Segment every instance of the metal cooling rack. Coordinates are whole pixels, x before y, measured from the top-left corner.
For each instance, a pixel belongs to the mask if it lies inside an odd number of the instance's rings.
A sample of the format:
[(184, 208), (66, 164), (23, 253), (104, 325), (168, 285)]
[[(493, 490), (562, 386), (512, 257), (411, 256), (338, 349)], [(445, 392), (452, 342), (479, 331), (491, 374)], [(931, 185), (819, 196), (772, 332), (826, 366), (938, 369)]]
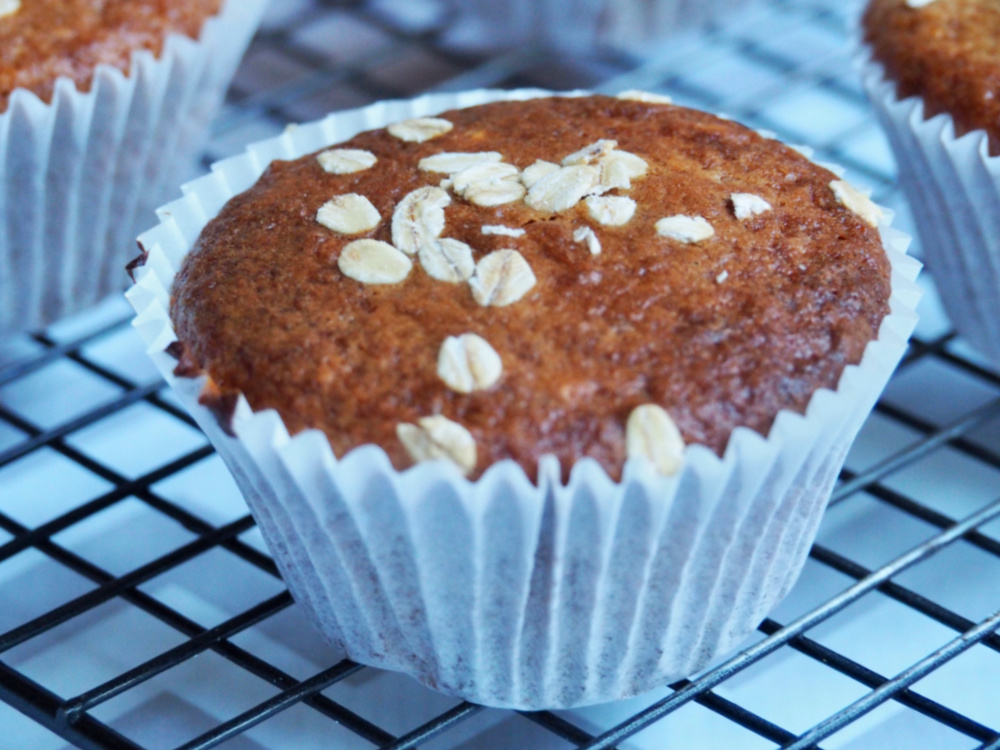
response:
[[(166, 749), (453, 748), (911, 748), (1000, 750), (1000, 384), (1000, 377), (952, 335), (926, 275), (921, 325), (907, 358), (856, 442), (800, 583), (742, 650), (695, 677), (629, 701), (573, 711), (521, 713), (481, 708), (430, 692), (404, 677), (345, 662), (304, 621), (287, 594), (234, 486), (214, 453), (147, 364), (123, 303), (117, 300), (39, 334), (0, 341), (0, 749)], [(712, 26), (675, 37), (646, 59), (608, 51), (581, 57), (563, 57), (532, 47), (483, 58), (450, 52), (440, 44), (444, 19), (429, 0), (381, 0), (368, 4), (277, 0), (237, 77), (204, 163), (240, 151), (246, 143), (280, 132), (286, 122), (314, 119), (331, 110), (429, 90), (488, 86), (656, 90), (818, 148), (820, 157), (846, 165), (851, 179), (873, 187), (876, 199), (899, 210), (897, 225), (910, 229), (908, 214), (893, 185), (894, 164), (851, 70), (849, 36), (859, 3), (836, 0), (770, 0)]]

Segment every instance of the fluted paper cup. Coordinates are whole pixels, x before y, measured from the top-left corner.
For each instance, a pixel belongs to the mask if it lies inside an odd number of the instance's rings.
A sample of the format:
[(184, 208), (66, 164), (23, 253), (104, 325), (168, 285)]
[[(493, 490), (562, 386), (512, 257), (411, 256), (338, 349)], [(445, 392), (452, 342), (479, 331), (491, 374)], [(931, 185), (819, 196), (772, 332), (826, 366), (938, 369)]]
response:
[(988, 138), (982, 129), (957, 137), (953, 117), (944, 113), (926, 119), (923, 100), (918, 97), (899, 99), (894, 82), (886, 79), (883, 67), (873, 60), (867, 48), (858, 57), (864, 87), (887, 134), (898, 165), (900, 183), (911, 206), (928, 266), (948, 316), (960, 335), (1000, 367), (1000, 157), (990, 156)]
[(633, 54), (653, 53), (661, 42), (672, 34), (720, 18), (746, 4), (748, 0), (541, 0), (513, 0), (504, 4), (487, 0), (448, 0), (449, 24), (443, 35), (444, 44), (469, 51), (502, 49), (530, 43), (576, 52), (605, 47)]
[(209, 124), (263, 12), (267, 0), (228, 0), (219, 14), (207, 20), (197, 41), (182, 35), (169, 35), (158, 58), (146, 50), (133, 53), (128, 75), (108, 64), (97, 67), (89, 92), (80, 92), (68, 77), (58, 80), (50, 104), (25, 89), (14, 90), (6, 111), (0, 114), (0, 334), (38, 327), (90, 305), (127, 286), (123, 265), (134, 252), (134, 235), (154, 220), (154, 209), (169, 197), (181, 178), (190, 172), (202, 149)]
[(291, 437), (275, 411), (254, 412), (241, 396), (225, 429), (198, 400), (205, 380), (175, 377), (169, 347), (176, 337), (167, 312), (174, 273), (202, 229), (230, 197), (250, 186), (273, 158), (292, 159), (392, 121), (505, 98), (525, 98), (542, 92), (476, 92), (385, 103), (336, 115), (250, 147), (247, 154), (217, 164), (213, 174), (187, 185), (184, 198), (161, 209), (161, 224), (139, 238), (148, 255), (128, 296), (137, 313), (134, 325), (148, 343), (150, 355), (232, 470), (294, 595), (322, 630), (359, 662), (406, 672), (433, 688), (483, 704), (528, 709), (574, 706), (624, 698), (693, 672), (740, 643), (790, 588), (798, 575), (850, 443), (902, 355), (915, 322), (917, 263), (904, 255), (909, 239), (885, 225), (880, 229), (893, 268), (891, 310), (858, 366), (847, 367), (836, 390), (816, 391), (805, 414), (781, 412), (768, 436), (737, 428), (722, 459), (701, 445), (687, 446), (683, 469), (674, 477), (659, 476), (643, 461), (629, 460), (618, 483), (590, 458), (577, 462), (564, 485), (555, 458), (543, 458), (536, 484), (511, 460), (493, 465), (476, 482), (462, 478), (451, 465), (435, 461), (397, 472), (379, 447), (365, 445), (337, 459), (324, 434), (311, 429)]

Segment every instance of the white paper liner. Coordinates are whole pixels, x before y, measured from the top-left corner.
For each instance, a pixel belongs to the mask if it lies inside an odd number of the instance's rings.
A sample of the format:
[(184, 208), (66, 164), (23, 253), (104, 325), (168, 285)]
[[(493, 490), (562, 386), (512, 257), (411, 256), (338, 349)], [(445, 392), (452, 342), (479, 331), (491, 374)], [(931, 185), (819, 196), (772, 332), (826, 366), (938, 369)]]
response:
[(858, 59), (864, 86), (890, 142), (899, 168), (899, 181), (910, 204), (922, 242), (926, 261), (949, 318), (962, 336), (1000, 367), (1000, 157), (989, 156), (988, 138), (984, 130), (975, 130), (956, 139), (953, 117), (944, 113), (925, 120), (923, 100), (917, 96), (899, 100), (894, 83), (885, 78), (883, 67), (872, 60), (870, 50), (865, 48)]
[(568, 51), (578, 51), (606, 47), (634, 54), (653, 51), (658, 43), (677, 31), (706, 23), (746, 4), (747, 0), (577, 0), (514, 0), (501, 3), (490, 0), (448, 0), (449, 24), (443, 35), (444, 44), (463, 50), (492, 50), (516, 47), (531, 42)]
[(26, 89), (15, 90), (0, 120), (0, 333), (38, 327), (89, 305), (126, 286), (125, 264), (135, 253), (134, 236), (153, 221), (153, 210), (170, 196), (181, 178), (190, 173), (204, 144), (208, 127), (264, 10), (267, 0), (229, 0), (217, 16), (207, 20), (197, 41), (177, 34), (168, 37), (158, 58), (146, 50), (132, 55), (129, 75), (109, 65), (98, 66), (89, 92), (80, 92), (69, 78), (59, 79), (49, 105)]
[(409, 673), (434, 688), (483, 704), (528, 709), (575, 706), (624, 698), (695, 671), (741, 642), (790, 588), (799, 573), (848, 447), (901, 357), (916, 321), (918, 263), (904, 255), (909, 238), (885, 225), (880, 229), (893, 268), (891, 310), (859, 365), (846, 368), (836, 392), (818, 390), (804, 415), (782, 411), (767, 438), (745, 428), (736, 429), (722, 459), (703, 446), (688, 446), (682, 471), (671, 479), (654, 474), (645, 462), (628, 461), (621, 483), (612, 482), (600, 466), (588, 458), (575, 465), (564, 487), (554, 458), (543, 458), (537, 487), (513, 461), (499, 462), (473, 483), (443, 462), (424, 463), (402, 472), (395, 472), (381, 448), (365, 445), (336, 460), (324, 434), (310, 429), (291, 438), (275, 411), (254, 412), (241, 397), (233, 421), (234, 439), (197, 400), (205, 379), (176, 378), (166, 348), (176, 337), (167, 314), (172, 276), (204, 225), (232, 195), (249, 188), (273, 158), (291, 159), (403, 117), (426, 115), (492, 100), (544, 95), (537, 91), (478, 91), (379, 104), (335, 115), (249, 147), (247, 154), (215, 164), (213, 174), (185, 186), (185, 197), (160, 209), (161, 224), (139, 238), (149, 256), (128, 296), (137, 313), (134, 325), (148, 343), (151, 357), (232, 470), (293, 593), (321, 629), (357, 661)]

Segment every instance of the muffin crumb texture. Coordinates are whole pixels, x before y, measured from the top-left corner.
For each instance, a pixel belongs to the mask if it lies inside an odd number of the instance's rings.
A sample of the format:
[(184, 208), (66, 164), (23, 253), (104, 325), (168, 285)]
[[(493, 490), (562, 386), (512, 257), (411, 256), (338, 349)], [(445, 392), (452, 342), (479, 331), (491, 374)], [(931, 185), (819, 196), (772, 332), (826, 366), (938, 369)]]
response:
[(991, 0), (871, 0), (863, 18), (865, 41), (871, 46), (874, 59), (884, 66), (887, 78), (896, 83), (898, 98), (903, 99), (914, 96), (923, 98), (925, 118), (948, 112), (954, 120), (958, 137), (972, 130), (984, 130), (988, 135), (991, 155), (1000, 155), (1000, 3)]
[(644, 457), (660, 474), (673, 474), (682, 466), (686, 444), (701, 443), (720, 455), (737, 425), (766, 434), (780, 409), (802, 411), (817, 388), (835, 388), (845, 366), (858, 362), (888, 309), (889, 265), (876, 230), (877, 208), (862, 194), (789, 148), (729, 121), (638, 95), (625, 97), (550, 98), (490, 104), (397, 123), (295, 161), (273, 163), (253, 188), (231, 200), (203, 232), (174, 282), (171, 313), (184, 355), (184, 375), (207, 371), (214, 387), (208, 401), (243, 392), (254, 409), (276, 408), (292, 433), (315, 427), (326, 433), (337, 456), (366, 443), (380, 445), (397, 468), (442, 458), (473, 479), (498, 460), (513, 459), (535, 478), (540, 456), (554, 454), (567, 474), (576, 460), (591, 456), (617, 479), (627, 457)]
[(31, 0), (23, 4), (17, 0), (0, 0), (0, 112), (4, 112), (15, 89), (31, 90), (44, 101), (51, 101), (57, 78), (68, 76), (82, 92), (88, 90), (97, 66), (107, 64), (128, 73), (133, 52), (146, 49), (158, 56), (168, 35), (176, 33), (197, 39), (205, 20), (221, 11), (222, 0), (122, 0)]

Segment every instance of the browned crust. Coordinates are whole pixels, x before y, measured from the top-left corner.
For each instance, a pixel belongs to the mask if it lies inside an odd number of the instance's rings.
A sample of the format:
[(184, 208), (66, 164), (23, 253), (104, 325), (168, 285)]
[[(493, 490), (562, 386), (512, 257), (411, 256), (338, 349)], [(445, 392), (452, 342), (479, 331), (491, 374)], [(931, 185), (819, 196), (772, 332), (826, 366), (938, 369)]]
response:
[[(565, 468), (589, 455), (618, 477), (624, 461), (624, 424), (633, 407), (650, 401), (666, 407), (688, 442), (703, 443), (720, 454), (738, 424), (766, 433), (780, 409), (803, 410), (816, 388), (835, 387), (846, 364), (858, 362), (888, 309), (889, 266), (876, 231), (838, 203), (829, 185), (834, 176), (792, 150), (738, 125), (691, 110), (595, 97), (494, 104), (442, 115), (455, 124), (453, 132), (422, 144), (404, 144), (381, 130), (359, 135), (348, 144), (375, 152), (380, 162), (370, 170), (343, 176), (325, 174), (312, 157), (273, 164), (254, 188), (231, 200), (207, 227), (176, 278), (171, 312), (178, 335), (221, 392), (242, 391), (254, 409), (276, 408), (292, 433), (313, 426), (326, 432), (337, 455), (366, 442), (381, 445), (398, 468), (411, 463), (395, 434), (396, 425), (438, 412), (470, 429), (478, 444), (477, 475), (496, 460), (513, 458), (533, 477), (541, 454), (554, 453)], [(472, 244), (477, 258), (491, 250), (514, 246), (530, 262), (539, 282), (524, 299), (506, 308), (480, 308), (466, 286), (434, 281), (417, 265), (401, 285), (365, 286), (342, 275), (335, 261), (347, 240), (315, 222), (317, 208), (336, 194), (356, 192), (369, 197), (384, 219), (368, 236), (389, 242), (392, 207), (411, 190), (444, 177), (416, 170), (420, 157), (446, 151), (496, 150), (522, 169), (541, 157), (554, 162), (601, 137), (611, 137), (653, 166), (627, 193), (640, 203), (633, 219), (624, 227), (603, 227), (590, 220), (583, 204), (556, 216), (543, 215), (521, 203), (481, 209), (455, 197), (446, 211), (446, 235)], [(436, 375), (437, 352), (445, 336), (476, 332), (492, 344), (504, 362), (504, 375), (494, 388), (468, 395), (451, 392)], [(704, 215), (717, 236), (694, 246), (656, 236), (655, 221), (673, 214)], [(741, 223), (732, 215), (732, 192), (754, 192), (770, 202), (774, 210)], [(594, 225), (604, 247), (594, 258), (571, 235), (580, 225)], [(480, 233), (483, 223), (522, 227), (527, 235), (517, 239)]]
[(957, 136), (978, 129), (986, 130), (992, 155), (1000, 154), (1000, 4), (993, 0), (937, 0), (921, 8), (909, 8), (904, 0), (872, 0), (864, 16), (865, 39), (872, 46), (875, 59), (884, 65), (887, 77), (896, 83), (900, 98), (921, 97), (925, 104), (925, 117), (948, 112), (955, 121)]
[(219, 12), (223, 0), (24, 0), (20, 9), (10, 16), (0, 17), (0, 113), (6, 110), (12, 93), (17, 89), (28, 89), (47, 102), (51, 101), (57, 79), (65, 76), (75, 82), (80, 91), (88, 91), (97, 65), (107, 64), (128, 73), (133, 51), (148, 50), (158, 56), (168, 35), (175, 33), (197, 38), (205, 20)]

